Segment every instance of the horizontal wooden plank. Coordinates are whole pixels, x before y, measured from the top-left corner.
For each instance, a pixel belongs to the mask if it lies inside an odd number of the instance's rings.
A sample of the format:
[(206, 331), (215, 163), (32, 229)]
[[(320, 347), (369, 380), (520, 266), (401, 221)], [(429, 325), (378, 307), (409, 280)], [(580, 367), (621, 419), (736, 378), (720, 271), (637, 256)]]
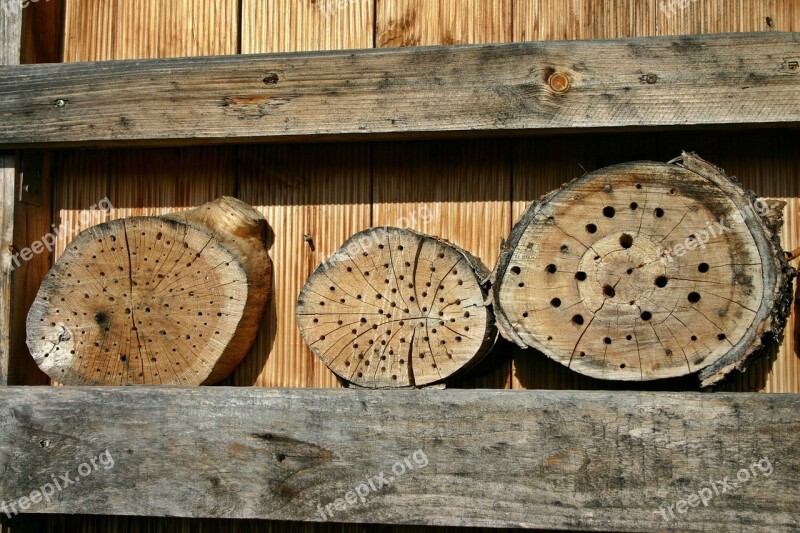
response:
[(561, 528), (613, 531), (791, 531), (800, 520), (800, 395), (542, 391), (392, 391), (231, 388), (9, 388), (0, 389), (0, 512), (27, 506), (26, 512), (245, 518), (341, 522)]
[(569, 129), (733, 125), (797, 125), (800, 121), (800, 33), (766, 33), (663, 37), (592, 41), (535, 42), (491, 45), (345, 51), (0, 67), (0, 146), (146, 144), (357, 138), (369, 134), (376, 138), (493, 132), (559, 131)]

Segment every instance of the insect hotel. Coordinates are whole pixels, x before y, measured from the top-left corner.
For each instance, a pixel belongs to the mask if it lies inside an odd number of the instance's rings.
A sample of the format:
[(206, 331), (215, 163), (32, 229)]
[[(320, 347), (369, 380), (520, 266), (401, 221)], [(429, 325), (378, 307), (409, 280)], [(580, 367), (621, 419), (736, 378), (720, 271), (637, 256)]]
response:
[(800, 522), (800, 384), (795, 289), (800, 241), (800, 37), (800, 13), (791, 2), (476, 0), (199, 0), (192, 2), (86, 0), (0, 1), (0, 531), (384, 531), (434, 531), (445, 526), (580, 531), (796, 531)]

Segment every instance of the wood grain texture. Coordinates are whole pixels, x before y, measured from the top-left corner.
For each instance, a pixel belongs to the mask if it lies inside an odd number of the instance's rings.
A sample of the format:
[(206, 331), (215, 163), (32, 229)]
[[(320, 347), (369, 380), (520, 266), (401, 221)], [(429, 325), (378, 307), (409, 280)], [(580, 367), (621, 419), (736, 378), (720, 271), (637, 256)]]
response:
[[(14, 239), (15, 197), (17, 173), (17, 159), (15, 153), (0, 151), (0, 386), (8, 384), (12, 342), (11, 336), (12, 326), (12, 258)], [(20, 61), (22, 16), (21, 3), (12, 0), (0, 0), (0, 65), (17, 65)]]
[(418, 50), (364, 51), (282, 56), (199, 58), (128, 62), (0, 67), (0, 92), (5, 96), (0, 109), (8, 118), (0, 126), (0, 145), (48, 144), (59, 145), (261, 140), (356, 137), (365, 134), (387, 137), (493, 131), (504, 132), (603, 128), (767, 124), (793, 125), (800, 121), (800, 112), (792, 103), (800, 94), (800, 70), (794, 67), (798, 49), (795, 33), (775, 33), (669, 37), (624, 41), (565, 41)]
[(61, 61), (64, 24), (64, 10), (65, 0), (51, 0), (41, 1), (34, 3), (28, 3), (27, 8), (23, 9), (22, 48), (21, 63), (25, 64), (48, 63), (56, 63)]
[(272, 268), (265, 246), (267, 225), (261, 214), (235, 198), (223, 197), (194, 209), (157, 217), (131, 217), (96, 225), (75, 238), (44, 280), (27, 320), (28, 346), (39, 367), (52, 378), (69, 385), (189, 385), (214, 384), (227, 377), (244, 358), (255, 338), (270, 287)]
[[(269, 304), (261, 332), (249, 357), (237, 370), (229, 383), (238, 385), (309, 387), (334, 387), (338, 385), (337, 377), (312, 353), (303, 340), (294, 320), (298, 296), (308, 277), (320, 263), (325, 261), (353, 234), (370, 226), (371, 168), (371, 147), (348, 144), (344, 145), (266, 146), (241, 147), (239, 154), (239, 197), (262, 211), (273, 227), (275, 240), (270, 252), (275, 264), (274, 296)], [(242, 4), (242, 50), (243, 54), (331, 50), (345, 48), (370, 48), (373, 42), (374, 3), (361, 0), (342, 2), (287, 0), (276, 1), (244, 0)]]
[[(380, 143), (374, 147), (375, 169), (372, 216), (373, 224), (403, 226), (447, 239), (478, 257), (490, 268), (494, 265), (502, 236), (507, 234), (511, 226), (509, 206), (511, 182), (509, 142), (496, 140), (449, 142)], [(505, 0), (496, 2), (438, 0), (434, 1), (379, 0), (377, 4), (376, 43), (378, 47), (397, 47), (511, 42), (511, 3)], [(510, 369), (508, 358), (500, 356), (496, 348), (492, 355), (498, 364), (489, 361), (468, 373), (461, 386), (504, 388), (509, 383)]]
[(378, 0), (376, 18), (376, 48), (397, 47), (511, 42), (512, 12), (512, 0), (487, 1), (477, 0)]
[(242, 0), (241, 53), (248, 54), (267, 52), (288, 52), (373, 48), (374, 0)]
[(665, 0), (619, 0), (610, 2), (547, 0), (513, 0), (513, 23), (514, 41), (566, 40), (583, 39), (602, 39), (636, 37), (658, 35), (655, 14), (657, 3)]
[[(235, 195), (236, 153), (233, 148), (193, 149), (170, 149), (73, 152), (66, 153), (61, 167), (55, 177), (55, 203), (56, 225), (60, 229), (55, 254), (57, 259), (69, 241), (81, 231), (105, 220), (140, 215), (159, 215), (205, 203), (222, 195)], [(140, 0), (134, 2), (66, 0), (63, 56), (66, 61), (88, 61), (150, 57), (171, 57), (198, 54), (222, 54), (237, 53), (237, 1), (207, 2)], [(114, 206), (108, 213), (91, 207), (105, 198)]]
[(65, 40), (63, 57), (65, 62), (114, 60), (140, 58), (155, 58), (235, 54), (238, 50), (238, 0), (197, 1), (189, 0), (177, 0), (166, 2), (155, 0), (66, 0), (65, 11)]
[(660, 35), (717, 33), (722, 32), (787, 31), (798, 31), (800, 18), (800, 10), (796, 2), (780, 0), (734, 0), (696, 1), (686, 2), (666, 0), (658, 0), (657, 23)]
[(305, 341), (318, 357), (343, 380), (365, 388), (413, 388), (446, 383), (476, 364), (490, 351), (497, 337), (493, 314), (487, 302), (487, 279), (490, 272), (476, 257), (447, 241), (404, 228), (378, 226), (355, 234), (327, 261), (318, 267), (305, 284), (298, 300), (297, 323)]
[[(797, 207), (798, 188), (797, 159), (794, 154), (798, 136), (781, 132), (765, 132), (746, 135), (725, 135), (713, 141), (707, 137), (694, 134), (680, 137), (672, 134), (660, 135), (663, 153), (674, 148), (697, 150), (742, 179), (744, 184), (763, 196), (788, 201), (784, 217), (784, 224), (781, 234), (787, 250), (799, 246), (797, 236), (799, 230)], [(680, 3), (675, 11), (664, 12), (659, 3), (658, 22), (660, 34), (714, 33), (722, 31), (797, 31), (800, 27), (800, 6), (795, 2), (764, 0), (721, 0)], [(798, 364), (796, 337), (788, 329), (779, 350), (759, 362), (730, 385), (731, 390), (751, 391), (758, 390), (773, 392), (800, 392), (800, 368)], [(789, 320), (789, 328), (795, 327), (797, 315)]]
[(8, 384), (10, 372), (12, 348), (12, 296), (13, 292), (12, 281), (13, 263), (12, 265), (16, 172), (16, 159), (13, 154), (0, 153), (0, 386)]
[[(6, 473), (0, 482), (0, 498), (10, 502), (49, 481), (51, 472), (66, 472), (80, 478), (80, 487), (67, 487), (27, 510), (41, 513), (84, 512), (148, 516), (245, 517), (321, 521), (319, 510), (370, 478), (385, 472), (390, 486), (369, 490), (368, 498), (327, 516), (337, 522), (564, 528), (583, 530), (656, 531), (674, 528), (684, 531), (794, 531), (798, 518), (800, 461), (796, 454), (800, 424), (800, 399), (797, 395), (677, 394), (527, 391), (287, 391), (246, 388), (9, 388), (0, 390), (0, 451)], [(737, 475), (745, 477), (734, 489), (665, 522), (661, 510), (715, 482), (735, 480)], [(75, 473), (80, 464), (103, 454), (115, 461), (112, 468), (107, 460), (83, 477)], [(189, 446), (181, 436), (194, 435)]]
[(774, 226), (781, 224), (769, 218), (770, 207), (715, 167), (692, 154), (685, 153), (673, 164), (638, 162), (610, 166), (580, 177), (531, 205), (515, 225), (499, 261), (492, 290), (499, 327), (503, 335), (524, 347), (531, 346), (575, 370), (598, 378), (625, 380), (651, 380), (699, 372), (704, 386), (716, 384), (735, 370), (743, 368), (782, 335), (791, 299), (791, 281), (796, 273), (786, 265)]
[[(666, 158), (670, 150), (690, 148), (713, 160), (728, 173), (737, 177), (744, 185), (764, 197), (787, 202), (784, 212), (784, 224), (780, 234), (784, 250), (792, 250), (800, 246), (797, 199), (800, 194), (800, 183), (797, 179), (800, 168), (794, 148), (800, 140), (796, 132), (766, 131), (743, 134), (721, 134), (712, 139), (700, 134), (660, 134), (660, 159)], [(789, 318), (783, 341), (776, 352), (759, 361), (746, 373), (729, 385), (730, 390), (746, 392), (760, 390), (767, 392), (800, 392), (800, 371), (797, 360), (795, 338), (793, 334), (795, 319)]]

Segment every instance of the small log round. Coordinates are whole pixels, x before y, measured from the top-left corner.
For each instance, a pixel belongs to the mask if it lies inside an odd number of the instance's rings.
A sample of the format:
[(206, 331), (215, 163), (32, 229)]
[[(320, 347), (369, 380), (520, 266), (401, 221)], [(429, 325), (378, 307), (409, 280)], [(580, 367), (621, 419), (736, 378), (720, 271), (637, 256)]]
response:
[(255, 338), (271, 283), (271, 263), (265, 247), (266, 222), (261, 214), (237, 199), (225, 197), (191, 210), (161, 217), (135, 217), (111, 221), (85, 230), (74, 239), (45, 278), (27, 318), (27, 344), (38, 366), (53, 379), (68, 385), (119, 385), (138, 384), (195, 385), (215, 383), (227, 377), (246, 355)]
[(782, 335), (790, 305), (793, 270), (787, 265), (776, 234), (781, 223), (775, 220), (777, 208), (747, 192), (719, 169), (690, 153), (669, 164), (638, 162), (613, 166), (584, 175), (531, 205), (516, 224), (499, 260), (493, 290), (494, 308), (502, 335), (523, 347), (531, 347), (578, 372), (596, 378), (634, 381), (659, 379), (699, 373), (702, 386), (713, 386), (734, 370), (743, 370), (772, 340)]
[(489, 351), (496, 337), (493, 314), (486, 304), (487, 292), (482, 283), (489, 273), (479, 260), (451, 243), (405, 229), (386, 227), (369, 229), (353, 236), (325, 263), (312, 274), (300, 294), (297, 310), (297, 321), (303, 337), (316, 355), (339, 377), (358, 386), (370, 388), (422, 387), (440, 383), (476, 363)]

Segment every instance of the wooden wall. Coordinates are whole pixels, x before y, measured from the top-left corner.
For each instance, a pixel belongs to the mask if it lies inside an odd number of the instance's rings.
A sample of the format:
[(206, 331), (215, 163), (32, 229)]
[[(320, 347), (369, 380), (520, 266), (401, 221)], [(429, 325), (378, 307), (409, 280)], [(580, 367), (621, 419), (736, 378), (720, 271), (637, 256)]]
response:
[[(18, 216), (16, 240), (25, 243), (40, 237), (51, 222), (73, 231), (106, 218), (166, 212), (197, 205), (223, 194), (235, 195), (261, 209), (275, 232), (270, 250), (275, 266), (273, 296), (255, 348), (227, 383), (242, 386), (289, 387), (333, 387), (338, 381), (306, 348), (293, 321), (296, 297), (307, 276), (351, 234), (371, 225), (401, 224), (446, 238), (471, 251), (492, 267), (502, 239), (529, 202), (577, 175), (609, 164), (636, 159), (667, 160), (690, 149), (737, 176), (760, 195), (788, 200), (783, 239), (785, 249), (800, 247), (800, 158), (796, 155), (800, 137), (796, 132), (751, 130), (733, 133), (713, 132), (568, 135), (530, 138), (345, 144), (309, 144), (121, 150), (78, 150), (56, 153), (52, 166), (53, 194), (38, 207), (24, 207)], [(800, 31), (800, 3), (793, 0), (676, 0), (673, 14), (668, 0), (52, 0), (27, 7), (23, 58), (29, 61), (83, 61), (111, 59), (565, 39), (584, 39), (741, 31)], [(533, 352), (505, 345), (456, 387), (528, 388), (618, 388), (622, 386), (585, 378)], [(52, 517), (46, 520), (47, 531), (357, 531), (359, 527), (258, 524), (246, 522)], [(780, 350), (729, 386), (734, 391), (800, 392), (800, 370), (791, 325)], [(25, 311), (52, 259), (44, 257), (17, 277), (15, 322), (23, 324)], [(11, 379), (18, 383), (43, 383), (43, 375), (28, 361), (18, 361)], [(692, 388), (692, 380), (672, 380), (639, 387), (663, 389)], [(115, 207), (109, 215), (88, 208), (107, 196)], [(69, 240), (66, 235), (59, 239), (55, 259)], [(16, 342), (17, 353), (23, 353), (24, 343)]]

